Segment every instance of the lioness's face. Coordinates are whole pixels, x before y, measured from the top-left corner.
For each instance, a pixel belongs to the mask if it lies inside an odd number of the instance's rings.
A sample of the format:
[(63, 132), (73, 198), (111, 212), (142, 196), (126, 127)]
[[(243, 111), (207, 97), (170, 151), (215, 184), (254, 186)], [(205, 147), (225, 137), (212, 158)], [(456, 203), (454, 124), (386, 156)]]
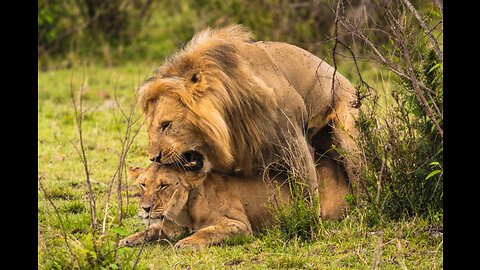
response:
[(179, 214), (186, 203), (191, 189), (185, 178), (187, 173), (194, 173), (192, 172), (182, 172), (171, 166), (160, 165), (154, 161), (146, 170), (138, 168), (133, 170), (129, 168), (129, 174), (137, 180), (141, 194), (139, 206), (139, 216), (144, 219), (149, 219), (154, 222), (163, 220), (165, 218), (172, 220)]
[(148, 150), (150, 160), (165, 164), (170, 164), (175, 163), (183, 165), (188, 170), (197, 171), (203, 169), (207, 172), (209, 169), (205, 161), (206, 146), (200, 132), (196, 129), (192, 122), (193, 118), (188, 110), (183, 103), (179, 102), (176, 98), (167, 95), (163, 95), (157, 99), (151, 112), (147, 117), (147, 127), (149, 139), (149, 145)]

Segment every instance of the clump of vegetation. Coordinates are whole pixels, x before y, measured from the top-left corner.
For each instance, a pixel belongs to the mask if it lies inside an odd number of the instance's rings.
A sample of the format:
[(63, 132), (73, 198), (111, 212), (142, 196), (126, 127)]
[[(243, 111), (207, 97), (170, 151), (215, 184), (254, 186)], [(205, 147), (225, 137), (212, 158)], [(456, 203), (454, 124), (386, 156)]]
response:
[(371, 203), (375, 213), (381, 213), (387, 217), (399, 219), (404, 216), (410, 216), (442, 212), (443, 186), (443, 140), (430, 119), (426, 116), (408, 83), (400, 78), (391, 93), (391, 106), (379, 114), (372, 109), (362, 111), (357, 120), (357, 125), (361, 133), (360, 144), (364, 161), (364, 169), (363, 174), (365, 198), (367, 202)]
[(305, 184), (297, 179), (292, 179), (291, 175), (286, 181), (289, 186), (291, 197), (290, 203), (281, 205), (270, 205), (269, 208), (272, 215), (275, 226), (269, 227), (265, 229), (265, 232), (278, 236), (280, 241), (285, 242), (293, 239), (301, 241), (313, 241), (317, 236), (320, 230), (321, 222), (318, 212), (320, 202), (319, 198), (310, 198), (309, 196), (305, 196)]

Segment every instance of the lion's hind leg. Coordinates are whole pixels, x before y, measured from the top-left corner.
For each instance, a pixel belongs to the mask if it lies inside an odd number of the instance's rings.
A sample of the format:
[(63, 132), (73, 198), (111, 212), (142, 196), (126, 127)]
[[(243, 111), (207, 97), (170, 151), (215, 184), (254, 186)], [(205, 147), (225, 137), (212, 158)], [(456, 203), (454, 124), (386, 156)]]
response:
[(345, 196), (350, 193), (345, 173), (339, 164), (327, 157), (323, 157), (318, 161), (317, 168), (319, 176), (319, 180), (321, 184), (320, 195), (320, 203), (319, 205), (322, 220), (334, 220), (341, 219), (346, 212), (348, 205)]
[[(336, 117), (332, 121), (332, 136), (333, 142), (337, 150), (338, 154), (340, 154), (343, 166), (347, 174), (350, 186), (355, 185), (359, 180), (359, 161), (357, 156), (358, 154), (358, 146), (356, 141), (358, 137), (358, 131), (355, 126), (354, 109), (349, 107), (346, 111)], [(355, 188), (353, 192), (357, 192)]]

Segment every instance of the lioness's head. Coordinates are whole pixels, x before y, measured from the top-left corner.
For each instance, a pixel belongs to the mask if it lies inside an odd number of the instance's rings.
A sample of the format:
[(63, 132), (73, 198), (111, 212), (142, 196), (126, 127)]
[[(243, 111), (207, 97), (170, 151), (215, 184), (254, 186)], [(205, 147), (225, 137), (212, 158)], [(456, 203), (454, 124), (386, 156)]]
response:
[(178, 170), (177, 166), (161, 165), (153, 161), (146, 170), (141, 168), (129, 168), (128, 173), (131, 178), (136, 179), (141, 193), (139, 207), (139, 216), (144, 219), (149, 219), (153, 222), (158, 222), (165, 218), (179, 223), (180, 214), (188, 200), (190, 190), (204, 180), (206, 176), (198, 172)]

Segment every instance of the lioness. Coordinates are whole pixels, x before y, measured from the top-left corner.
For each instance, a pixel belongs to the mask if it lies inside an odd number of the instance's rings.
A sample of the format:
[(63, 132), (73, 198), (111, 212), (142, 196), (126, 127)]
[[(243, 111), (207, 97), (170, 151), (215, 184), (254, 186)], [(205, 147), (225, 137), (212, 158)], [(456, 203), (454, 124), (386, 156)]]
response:
[[(200, 248), (220, 242), (228, 237), (235, 235), (251, 235), (253, 231), (273, 222), (272, 216), (267, 205), (275, 206), (290, 202), (290, 193), (288, 185), (281, 176), (268, 181), (255, 178), (244, 178), (229, 176), (215, 172), (204, 174), (197, 171), (180, 171), (175, 166), (164, 165), (154, 162), (146, 170), (139, 168), (129, 170), (129, 176), (137, 180), (141, 193), (139, 208), (139, 215), (146, 222), (151, 224), (147, 230), (131, 235), (120, 242), (120, 246), (128, 246), (138, 244), (144, 240), (149, 241), (160, 239), (171, 239), (179, 235), (186, 229), (191, 235), (178, 241), (174, 246), (180, 248), (187, 247)], [(320, 203), (322, 219), (340, 219), (345, 212), (347, 206), (344, 196), (348, 194), (348, 187), (345, 175), (332, 160), (323, 159), (317, 168), (318, 176), (323, 182)]]

